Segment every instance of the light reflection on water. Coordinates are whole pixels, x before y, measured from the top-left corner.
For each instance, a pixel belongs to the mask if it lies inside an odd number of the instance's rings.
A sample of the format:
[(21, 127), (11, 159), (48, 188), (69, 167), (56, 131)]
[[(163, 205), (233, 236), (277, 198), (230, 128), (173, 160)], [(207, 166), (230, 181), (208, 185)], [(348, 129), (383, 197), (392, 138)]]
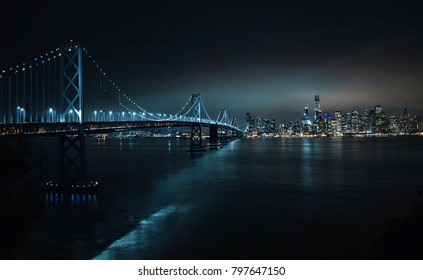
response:
[(68, 204), (72, 208), (85, 208), (87, 207), (91, 209), (95, 209), (97, 202), (97, 194), (72, 194), (50, 193), (45, 194), (45, 206), (49, 209), (65, 208)]
[(311, 157), (312, 149), (310, 141), (311, 139), (303, 139), (301, 157), (302, 155), (302, 174), (303, 182), (304, 186), (308, 187), (312, 187), (313, 183), (313, 177), (312, 168), (311, 163), (312, 165)]
[[(185, 152), (189, 141), (164, 139), (87, 140), (87, 156), (89, 163), (88, 174), (100, 182), (100, 190), (96, 196), (75, 196), (46, 195), (46, 212), (36, 228), (39, 233), (30, 235), (28, 250), (45, 253), (39, 258), (55, 258), (48, 252), (56, 250), (49, 240), (71, 243), (69, 251), (56, 258), (113, 259), (201, 258), (205, 259), (310, 258), (366, 258), (372, 241), (379, 236), (391, 219), (408, 212), (415, 198), (416, 190), (421, 188), (420, 163), (422, 152), (420, 139), (406, 137), (387, 139), (292, 139), (240, 140), (228, 143), (218, 150), (192, 157)], [(49, 244), (50, 250), (42, 247), (43, 242)]]
[(182, 215), (188, 210), (187, 207), (172, 205), (171, 206), (167, 206), (139, 222), (135, 229), (130, 232), (119, 239), (115, 241), (102, 252), (93, 258), (95, 260), (126, 259), (138, 259), (142, 256), (157, 255), (157, 248), (163, 245), (155, 243), (158, 240), (157, 235), (162, 235), (168, 226), (167, 221), (177, 215)]

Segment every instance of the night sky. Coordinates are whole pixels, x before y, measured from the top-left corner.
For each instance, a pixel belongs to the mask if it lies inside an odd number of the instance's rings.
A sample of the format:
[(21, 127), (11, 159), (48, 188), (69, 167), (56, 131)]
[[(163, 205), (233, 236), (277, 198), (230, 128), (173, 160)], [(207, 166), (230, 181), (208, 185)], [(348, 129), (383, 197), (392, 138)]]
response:
[(304, 1), (109, 1), (76, 0), (72, 1), (5, 1), (1, 6), (0, 26), (2, 37), (2, 51), (0, 55), (0, 68), (6, 68), (32, 59), (73, 39), (82, 43), (114, 81), (148, 111), (175, 114), (193, 92), (200, 93), (210, 115), (216, 118), (220, 108), (225, 108), (243, 124), (247, 110), (258, 116), (275, 118), (279, 121), (300, 120), (304, 106), (313, 107), (314, 95), (320, 94), (322, 110), (330, 112), (371, 109), (378, 104), (382, 105), (387, 115), (400, 114), (405, 100), (411, 113), (423, 114), (423, 23), (419, 8), (402, 1), (396, 3), (347, 1), (322, 1), (311, 4)]

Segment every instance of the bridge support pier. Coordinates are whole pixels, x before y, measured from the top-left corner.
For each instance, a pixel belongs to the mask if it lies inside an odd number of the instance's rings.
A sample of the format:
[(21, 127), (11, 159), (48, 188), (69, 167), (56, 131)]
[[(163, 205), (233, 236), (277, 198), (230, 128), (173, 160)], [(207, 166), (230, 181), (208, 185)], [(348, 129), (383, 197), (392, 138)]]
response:
[(218, 133), (218, 129), (217, 125), (213, 125), (209, 127), (209, 141), (208, 145), (207, 145), (209, 149), (217, 149), (219, 148), (221, 143), (219, 142)]
[(200, 153), (208, 151), (204, 148), (204, 147), (202, 143), (202, 128), (201, 124), (195, 125), (196, 124), (192, 124), (191, 127), (191, 135), (189, 152), (192, 153)]
[(210, 126), (209, 129), (209, 143), (213, 145), (216, 145), (218, 142), (218, 130), (217, 126)]

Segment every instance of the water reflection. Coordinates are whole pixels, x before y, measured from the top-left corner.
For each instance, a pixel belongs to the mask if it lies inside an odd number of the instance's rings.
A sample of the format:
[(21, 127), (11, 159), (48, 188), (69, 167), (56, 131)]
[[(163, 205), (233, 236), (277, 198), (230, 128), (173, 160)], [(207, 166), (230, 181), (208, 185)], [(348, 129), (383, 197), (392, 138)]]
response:
[(168, 148), (168, 149), (169, 154), (172, 150), (172, 142), (170, 138), (168, 141), (168, 146), (167, 144)]
[(303, 139), (302, 144), (301, 156), (302, 158), (301, 166), (303, 183), (304, 183), (304, 186), (311, 187), (313, 182), (312, 177), (312, 169), (313, 169), (311, 165), (312, 153), (310, 141), (310, 139)]
[(60, 209), (69, 206), (72, 208), (92, 208), (97, 206), (97, 194), (67, 194), (51, 193), (47, 193), (45, 197), (45, 204), (47, 208), (52, 209)]
[[(114, 259), (243, 258), (343, 258), (366, 257), (371, 239), (384, 229), (384, 223), (404, 209), (409, 209), (409, 198), (421, 180), (418, 161), (421, 150), (421, 141), (410, 138), (390, 139), (401, 143), (367, 139), (359, 142), (348, 139), (293, 139), (241, 140), (228, 143), (215, 152), (193, 155), (194, 162), (186, 151), (189, 140), (149, 139), (126, 140), (110, 139), (104, 145), (88, 138), (89, 146), (90, 173), (104, 185), (98, 195), (70, 195), (50, 194), (45, 196), (48, 209), (31, 235), (27, 251), (22, 253), (23, 258), (35, 258)], [(380, 149), (380, 159), (373, 154), (376, 148)], [(67, 248), (65, 252), (58, 254), (63, 247)]]
[(139, 222), (137, 227), (121, 238), (115, 241), (102, 252), (93, 258), (97, 260), (118, 259), (129, 259), (140, 258), (142, 255), (151, 257), (151, 255), (157, 253), (158, 248), (165, 247), (164, 243), (168, 242), (171, 243), (173, 239), (170, 235), (169, 238), (164, 238), (169, 231), (169, 227), (183, 214), (188, 211), (189, 208), (185, 206), (170, 205), (170, 206), (165, 207)]

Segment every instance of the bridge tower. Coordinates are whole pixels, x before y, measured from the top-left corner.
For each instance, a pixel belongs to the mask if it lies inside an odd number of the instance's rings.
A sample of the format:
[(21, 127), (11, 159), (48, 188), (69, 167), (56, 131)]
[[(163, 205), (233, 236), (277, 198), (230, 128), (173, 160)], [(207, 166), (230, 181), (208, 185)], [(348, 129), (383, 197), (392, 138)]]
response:
[(61, 187), (65, 190), (88, 191), (95, 189), (99, 183), (86, 180), (86, 162), (85, 145), (84, 122), (84, 105), (82, 67), (82, 49), (80, 45), (71, 41), (70, 43), (62, 46), (60, 66), (60, 78), (61, 89), (60, 96), (61, 100), (60, 105), (60, 123), (67, 123), (74, 132), (60, 135), (60, 181), (55, 183), (53, 181), (47, 182), (47, 187)]
[(202, 136), (201, 113), (201, 108), (202, 106), (201, 101), (200, 94), (194, 93), (191, 98), (192, 116), (191, 130), (190, 141), (190, 148), (187, 150), (191, 153), (199, 153), (204, 152), (207, 150), (203, 147), (202, 140)]

